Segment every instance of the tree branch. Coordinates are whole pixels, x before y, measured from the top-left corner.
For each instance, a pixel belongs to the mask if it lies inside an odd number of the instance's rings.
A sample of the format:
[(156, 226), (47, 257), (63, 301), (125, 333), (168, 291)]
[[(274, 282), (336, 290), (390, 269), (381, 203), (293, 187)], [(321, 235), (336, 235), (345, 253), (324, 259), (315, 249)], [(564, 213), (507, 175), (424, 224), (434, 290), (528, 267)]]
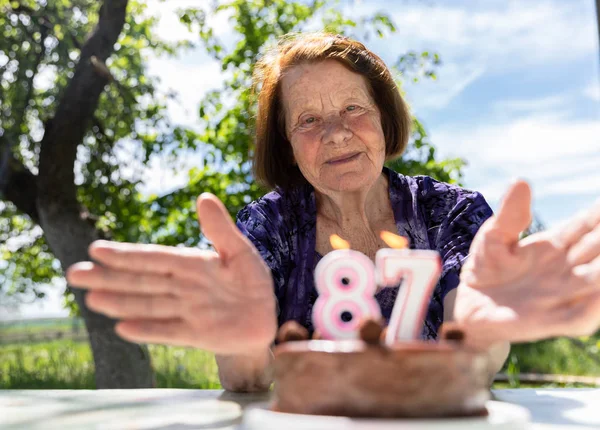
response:
[(6, 136), (0, 136), (0, 198), (9, 201), (15, 205), (19, 211), (29, 216), (35, 223), (39, 223), (39, 216), (36, 204), (37, 193), (36, 178), (24, 165), (14, 158), (12, 151), (12, 145)]
[(101, 8), (97, 26), (82, 48), (80, 59), (75, 69), (74, 75), (67, 87), (60, 101), (54, 118), (48, 122), (41, 145), (38, 186), (40, 191), (39, 198), (47, 202), (67, 202), (71, 205), (76, 205), (76, 193), (73, 168), (77, 149), (90, 125), (101, 94), (109, 80), (106, 75), (99, 74), (93, 63), (104, 62), (113, 53), (114, 47), (125, 22), (127, 0), (105, 0)]

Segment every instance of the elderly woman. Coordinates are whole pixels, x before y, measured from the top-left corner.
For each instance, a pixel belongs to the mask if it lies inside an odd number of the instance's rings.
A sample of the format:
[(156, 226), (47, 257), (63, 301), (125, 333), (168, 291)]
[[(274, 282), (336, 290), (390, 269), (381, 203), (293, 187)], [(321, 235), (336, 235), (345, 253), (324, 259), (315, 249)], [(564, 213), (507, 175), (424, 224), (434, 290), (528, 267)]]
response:
[[(524, 181), (514, 183), (495, 217), (481, 194), (425, 177), (409, 177), (384, 168), (385, 161), (400, 155), (407, 145), (410, 131), (410, 114), (387, 67), (380, 58), (358, 42), (336, 35), (312, 34), (285, 39), (256, 65), (256, 84), (259, 89), (254, 168), (256, 179), (275, 190), (242, 209), (234, 226), (221, 202), (209, 193), (198, 198), (198, 215), (204, 234), (213, 242), (216, 252), (158, 246), (96, 242), (90, 248), (90, 257), (101, 264), (82, 262), (70, 268), (67, 276), (71, 285), (94, 290), (86, 296), (89, 308), (120, 319), (115, 331), (130, 341), (194, 346), (216, 352), (222, 386), (233, 391), (267, 390), (271, 382), (271, 348), (278, 325), (292, 319), (312, 330), (310, 314), (317, 295), (314, 283), (314, 269), (319, 260), (332, 249), (328, 238), (334, 233), (348, 240), (353, 248), (374, 259), (376, 252), (385, 245), (378, 235), (384, 229), (408, 237), (412, 248), (437, 250), (442, 257), (443, 269), (423, 322), (422, 338), (436, 340), (442, 321), (462, 324), (472, 345), (489, 351), (491, 375), (501, 367), (509, 351), (509, 341), (524, 341), (559, 335), (572, 335), (592, 332), (600, 321), (600, 206), (570, 221), (569, 226), (519, 240), (519, 234), (530, 222), (530, 189)], [(388, 321), (399, 286), (379, 289), (375, 297)]]

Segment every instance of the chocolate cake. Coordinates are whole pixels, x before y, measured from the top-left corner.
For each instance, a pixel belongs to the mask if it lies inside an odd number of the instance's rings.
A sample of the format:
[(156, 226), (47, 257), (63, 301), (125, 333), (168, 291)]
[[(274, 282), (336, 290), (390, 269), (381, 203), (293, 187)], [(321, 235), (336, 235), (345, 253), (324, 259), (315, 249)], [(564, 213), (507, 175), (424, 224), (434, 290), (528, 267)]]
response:
[(485, 404), (489, 397), (487, 366), (485, 355), (468, 349), (460, 342), (460, 336), (431, 343), (420, 341), (401, 343), (388, 346), (383, 343), (382, 326), (369, 320), (361, 326), (360, 339), (339, 341), (323, 340), (309, 340), (306, 331), (295, 323), (289, 322), (281, 328), (278, 339), (279, 343), (274, 349), (275, 397), (274, 409), (281, 412), (307, 414), (364, 417), (442, 417), (481, 415), (486, 413)]

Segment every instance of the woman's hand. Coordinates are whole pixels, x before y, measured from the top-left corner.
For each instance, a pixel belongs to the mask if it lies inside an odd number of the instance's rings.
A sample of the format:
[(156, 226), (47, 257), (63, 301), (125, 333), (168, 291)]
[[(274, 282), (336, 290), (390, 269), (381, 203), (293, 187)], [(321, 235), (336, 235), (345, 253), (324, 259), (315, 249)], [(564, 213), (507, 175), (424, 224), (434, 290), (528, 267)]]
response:
[(196, 249), (99, 241), (90, 246), (89, 253), (94, 262), (84, 262), (73, 265), (67, 271), (68, 282), (73, 286), (90, 290), (85, 299), (90, 309), (121, 320), (116, 326), (117, 334), (128, 340), (141, 343), (159, 343), (197, 347), (221, 354), (265, 354), (275, 337), (277, 326), (273, 283), (270, 271), (250, 241), (238, 230), (221, 202), (213, 195), (205, 193), (198, 198), (197, 205), (198, 216), (205, 236), (212, 242), (217, 252)]
[(589, 210), (571, 219), (561, 227), (534, 234), (520, 241), (518, 236), (530, 223), (531, 192), (527, 183), (520, 181), (511, 186), (496, 216), (486, 221), (474, 238), (469, 257), (462, 270), (454, 308), (454, 320), (466, 330), (467, 341), (482, 346), (501, 341), (519, 342), (537, 340), (550, 337), (588, 335), (593, 333), (600, 327), (600, 200)]

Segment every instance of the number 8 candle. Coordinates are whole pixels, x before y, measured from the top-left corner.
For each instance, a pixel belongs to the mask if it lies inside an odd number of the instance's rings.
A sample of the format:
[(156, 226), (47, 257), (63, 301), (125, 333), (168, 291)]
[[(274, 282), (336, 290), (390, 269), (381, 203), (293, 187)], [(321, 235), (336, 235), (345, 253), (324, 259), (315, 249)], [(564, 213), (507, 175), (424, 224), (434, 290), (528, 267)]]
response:
[(312, 315), (313, 323), (324, 339), (358, 339), (358, 327), (361, 320), (368, 318), (380, 319), (381, 315), (380, 309), (373, 296), (376, 291), (374, 264), (367, 256), (357, 251), (349, 249), (349, 243), (334, 235), (331, 239), (333, 247), (347, 249), (337, 249), (324, 256), (317, 266), (315, 272), (315, 283), (319, 296), (314, 306)]

